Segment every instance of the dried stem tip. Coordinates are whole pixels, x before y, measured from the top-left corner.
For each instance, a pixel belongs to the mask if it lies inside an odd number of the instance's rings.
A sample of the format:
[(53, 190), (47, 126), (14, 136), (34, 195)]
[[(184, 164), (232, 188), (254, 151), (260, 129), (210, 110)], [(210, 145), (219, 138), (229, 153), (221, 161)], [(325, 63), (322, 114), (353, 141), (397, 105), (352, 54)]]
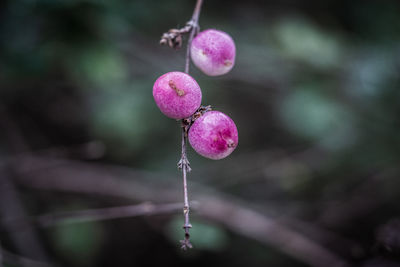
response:
[(192, 29), (196, 28), (194, 23), (192, 22), (194, 21), (189, 21), (183, 28), (179, 29), (171, 29), (167, 32), (162, 35), (160, 42), (161, 45), (167, 45), (172, 48), (177, 49), (181, 48), (183, 39), (181, 35), (189, 33), (193, 30)]

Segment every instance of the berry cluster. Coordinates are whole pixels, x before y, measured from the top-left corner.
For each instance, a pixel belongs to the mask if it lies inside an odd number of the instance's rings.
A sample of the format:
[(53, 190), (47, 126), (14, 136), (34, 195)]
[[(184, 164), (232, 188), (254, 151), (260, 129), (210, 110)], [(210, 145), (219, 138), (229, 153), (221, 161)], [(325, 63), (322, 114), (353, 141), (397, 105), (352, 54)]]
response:
[[(167, 73), (159, 77), (156, 81), (153, 87), (153, 96), (156, 103), (162, 113), (168, 117), (179, 120), (189, 118), (188, 133), (189, 142), (195, 151), (202, 156), (215, 160), (224, 158), (231, 154), (238, 144), (238, 134), (236, 126), (232, 119), (223, 113), (218, 111), (213, 111), (197, 112), (201, 110), (205, 111), (201, 107), (202, 93), (199, 85), (191, 76), (185, 73), (176, 71)], [(190, 49), (191, 57), (194, 63), (201, 71), (210, 76), (216, 76), (225, 74), (231, 70), (234, 65), (235, 61), (236, 50), (234, 42), (229, 35), (221, 31), (210, 29), (199, 33), (193, 40)]]

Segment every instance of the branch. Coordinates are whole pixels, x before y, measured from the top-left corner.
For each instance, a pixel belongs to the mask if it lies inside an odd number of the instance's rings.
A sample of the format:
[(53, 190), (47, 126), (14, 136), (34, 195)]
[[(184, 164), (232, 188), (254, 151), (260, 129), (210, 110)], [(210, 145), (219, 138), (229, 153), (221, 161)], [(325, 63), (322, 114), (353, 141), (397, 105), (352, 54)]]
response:
[(178, 164), (178, 168), (182, 170), (183, 178), (184, 205), (183, 211), (184, 217), (184, 224), (183, 228), (185, 233), (184, 240), (181, 240), (181, 248), (185, 250), (189, 248), (192, 248), (192, 244), (190, 242), (190, 235), (189, 231), (192, 226), (190, 223), (189, 215), (190, 207), (188, 197), (187, 174), (191, 170), (189, 161), (188, 161), (186, 153), (187, 136), (187, 132), (186, 127), (182, 124), (182, 137), (181, 154), (181, 158)]
[[(177, 191), (175, 187), (167, 184), (160, 184), (160, 178), (156, 183), (152, 183), (151, 174), (120, 167), (99, 165), (64, 160), (52, 161), (45, 158), (30, 158), (25, 162), (21, 162), (20, 175), (16, 177), (21, 184), (35, 188), (55, 191), (70, 192), (121, 198), (139, 201), (149, 200), (159, 202), (176, 201)], [(273, 218), (265, 215), (254, 209), (250, 205), (231, 197), (225, 196), (220, 192), (209, 194), (203, 193), (213, 191), (204, 187), (203, 190), (196, 192), (197, 200), (202, 204), (195, 208), (202, 217), (222, 224), (236, 233), (276, 248), (288, 255), (308, 265), (318, 267), (329, 267), (348, 266), (343, 259), (328, 250), (306, 236)], [(139, 182), (141, 177), (146, 182)]]
[(211, 197), (207, 196), (206, 198), (199, 198), (201, 205), (197, 210), (199, 214), (205, 218), (224, 225), (231, 230), (249, 238), (274, 247), (300, 261), (315, 267), (340, 267), (349, 266), (346, 262), (333, 253), (313, 241), (300, 233), (295, 231), (287, 226), (252, 209), (247, 206), (235, 203), (237, 201), (228, 201), (215, 197)]
[(196, 34), (197, 34), (199, 27), (198, 22), (202, 4), (203, 2), (203, 0), (197, 0), (195, 8), (190, 23), (192, 26), (192, 27), (188, 41), (186, 53), (185, 69), (185, 73), (189, 74), (190, 56), (190, 50), (192, 41), (195, 35)]
[(95, 209), (81, 210), (77, 211), (61, 212), (42, 215), (35, 218), (36, 222), (42, 227), (47, 227), (52, 226), (58, 224), (87, 222), (94, 221), (107, 220), (119, 218), (123, 218), (143, 216), (167, 214), (173, 213), (181, 209), (181, 203), (159, 204), (158, 205), (147, 202), (142, 203), (142, 204), (125, 206)]
[[(184, 198), (184, 207), (183, 212), (185, 217), (184, 222), (185, 239), (181, 241), (182, 249), (192, 248), (192, 244), (190, 242), (190, 237), (189, 230), (192, 226), (189, 220), (189, 213), (190, 209), (188, 197), (187, 180), (187, 172), (191, 171), (190, 164), (187, 158), (186, 151), (187, 140), (188, 132), (188, 128), (183, 125), (184, 119), (182, 122), (182, 153), (180, 163), (182, 164), (180, 168), (182, 169), (183, 178)], [(186, 53), (185, 66), (185, 73), (189, 74), (190, 58), (190, 50), (192, 41), (195, 34), (198, 30), (198, 21), (201, 8), (203, 0), (197, 0), (195, 8), (190, 23), (192, 27), (188, 41)]]
[[(176, 49), (180, 49), (182, 45), (183, 40), (182, 35), (190, 33), (187, 49), (186, 59), (187, 61), (189, 57), (190, 49), (191, 42), (194, 36), (198, 31), (199, 28), (198, 23), (199, 16), (203, 0), (197, 0), (196, 4), (191, 20), (187, 22), (183, 28), (177, 29), (174, 28), (163, 34), (160, 41), (160, 45), (167, 45), (172, 48)], [(185, 70), (186, 73), (189, 73), (189, 68), (186, 60)]]
[[(192, 41), (199, 28), (198, 21), (203, 0), (197, 0), (193, 13), (191, 20), (187, 22), (186, 26), (180, 29), (172, 29), (165, 33), (163, 35), (160, 41), (160, 44), (167, 44), (171, 47), (177, 49), (181, 48), (182, 42), (182, 34), (190, 33), (188, 40), (186, 52), (185, 65), (184, 72), (189, 74), (190, 58), (190, 50)], [(184, 223), (185, 239), (181, 241), (182, 249), (192, 248), (192, 244), (190, 242), (190, 238), (189, 229), (193, 226), (190, 224), (189, 215), (190, 207), (189, 203), (188, 196), (187, 173), (191, 171), (190, 164), (187, 158), (186, 151), (188, 129), (189, 125), (185, 122), (191, 118), (181, 120), (182, 134), (181, 157), (178, 163), (178, 168), (182, 170), (183, 180), (184, 202), (183, 215), (184, 213)]]

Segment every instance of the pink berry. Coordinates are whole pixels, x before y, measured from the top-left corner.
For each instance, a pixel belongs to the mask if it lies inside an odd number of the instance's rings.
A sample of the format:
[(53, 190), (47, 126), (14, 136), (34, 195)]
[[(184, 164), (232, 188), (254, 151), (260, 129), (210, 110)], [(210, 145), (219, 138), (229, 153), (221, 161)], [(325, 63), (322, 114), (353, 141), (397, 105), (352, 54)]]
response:
[(182, 119), (190, 116), (200, 107), (202, 96), (201, 89), (195, 80), (187, 74), (182, 72), (170, 72), (163, 75), (157, 79), (153, 87), (153, 96), (156, 103), (162, 113), (168, 117), (176, 119)]
[(228, 34), (224, 32), (212, 29), (208, 29), (199, 33), (192, 41), (191, 50), (191, 57), (195, 65), (206, 74), (210, 76), (216, 76), (225, 74), (231, 70), (234, 65), (235, 61), (236, 50), (234, 42)]
[(209, 111), (196, 120), (191, 127), (188, 135), (190, 144), (196, 152), (205, 157), (216, 160), (224, 158), (231, 154), (234, 151), (238, 144), (238, 132), (235, 124), (232, 119), (223, 113), (218, 111)]

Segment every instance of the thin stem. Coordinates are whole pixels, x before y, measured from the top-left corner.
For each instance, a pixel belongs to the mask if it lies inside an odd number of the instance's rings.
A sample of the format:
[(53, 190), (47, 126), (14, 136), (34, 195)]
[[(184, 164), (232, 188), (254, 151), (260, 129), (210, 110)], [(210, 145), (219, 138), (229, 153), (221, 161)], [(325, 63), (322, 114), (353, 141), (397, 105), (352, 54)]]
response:
[[(190, 236), (189, 231), (192, 226), (190, 223), (189, 216), (190, 207), (189, 204), (187, 180), (187, 172), (190, 172), (190, 164), (187, 158), (186, 152), (187, 136), (187, 131), (188, 129), (184, 123), (184, 119), (182, 122), (182, 147), (181, 158), (178, 164), (178, 168), (182, 169), (183, 179), (184, 201), (184, 206), (183, 210), (184, 218), (184, 223), (185, 239), (181, 240), (182, 248), (185, 250), (189, 248), (192, 248), (192, 244), (190, 242)], [(190, 33), (187, 45), (185, 65), (185, 73), (189, 74), (190, 56), (190, 49), (192, 41), (199, 27), (198, 25), (198, 21), (203, 0), (197, 0), (196, 4), (190, 23), (192, 27)]]
[(199, 17), (203, 0), (197, 0), (196, 4), (191, 20), (192, 27), (188, 41), (186, 53), (185, 69), (185, 73), (189, 73), (190, 57), (190, 50), (191, 44), (196, 32), (197, 32), (199, 27), (198, 22)]
[(184, 216), (184, 226), (183, 226), (185, 233), (185, 238), (186, 239), (182, 240), (181, 239), (182, 249), (186, 250), (188, 248), (192, 248), (192, 246), (190, 242), (190, 235), (189, 231), (192, 226), (190, 223), (189, 215), (190, 207), (188, 197), (187, 174), (187, 172), (190, 172), (190, 164), (188, 160), (187, 159), (186, 153), (187, 133), (186, 128), (183, 124), (182, 126), (182, 146), (181, 159), (178, 164), (181, 169), (182, 169), (183, 179), (184, 202), (183, 212)]

